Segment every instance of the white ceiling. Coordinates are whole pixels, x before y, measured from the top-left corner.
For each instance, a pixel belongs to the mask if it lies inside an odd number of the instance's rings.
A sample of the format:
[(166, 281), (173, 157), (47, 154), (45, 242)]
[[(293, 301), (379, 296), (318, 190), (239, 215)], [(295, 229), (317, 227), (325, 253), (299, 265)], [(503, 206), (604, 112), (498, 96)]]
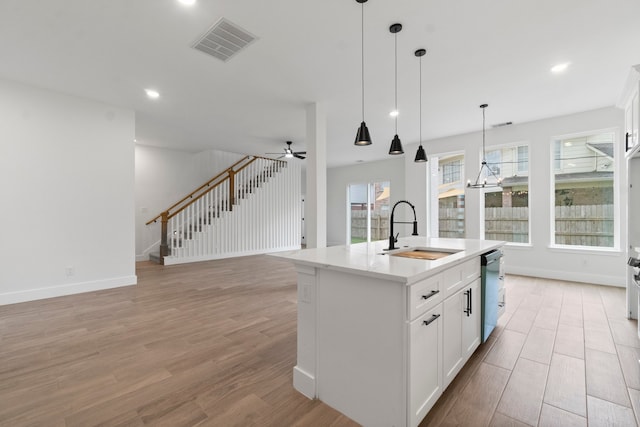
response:
[[(172, 0), (0, 0), (0, 77), (135, 109), (137, 143), (195, 151), (210, 148), (252, 154), (283, 150), (285, 140), (292, 140), (294, 151), (305, 150), (305, 104), (318, 101), (327, 104), (328, 165), (335, 166), (386, 158), (395, 127), (389, 114), (394, 102), (394, 37), (387, 28), (397, 21), (405, 27), (398, 35), (398, 132), (405, 145), (418, 142), (418, 60), (413, 53), (418, 47), (428, 49), (423, 61), (423, 140), (480, 130), (482, 124), (479, 104), (488, 102), (487, 125), (509, 121), (517, 123), (614, 105), (621, 94), (630, 66), (640, 63), (640, 0), (371, 0), (364, 4), (365, 32), (366, 120), (375, 144), (360, 148), (352, 145), (360, 120), (361, 5), (353, 0), (200, 0), (191, 8)], [(222, 16), (260, 38), (226, 64), (189, 47)], [(553, 75), (548, 71), (553, 64), (570, 61), (570, 68), (564, 75)], [(162, 97), (154, 102), (145, 97), (144, 88), (157, 88)]]

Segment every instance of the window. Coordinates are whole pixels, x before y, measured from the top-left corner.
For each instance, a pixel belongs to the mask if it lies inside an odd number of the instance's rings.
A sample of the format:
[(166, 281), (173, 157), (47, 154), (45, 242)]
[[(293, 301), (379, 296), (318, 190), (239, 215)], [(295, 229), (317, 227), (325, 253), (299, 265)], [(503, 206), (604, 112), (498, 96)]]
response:
[[(486, 158), (487, 165), (496, 175), (500, 176), (501, 172), (501, 150), (493, 150), (486, 153)], [(488, 178), (485, 174), (485, 178)]]
[(450, 154), (452, 155), (433, 156), (429, 159), (430, 181), (430, 227), (429, 235), (435, 237), (449, 237), (460, 238), (465, 237), (465, 207), (464, 161), (464, 154)]
[(529, 159), (528, 154), (528, 146), (524, 145), (517, 147), (517, 171), (519, 174), (528, 173), (528, 163)]
[(349, 185), (348, 190), (349, 222), (350, 225), (348, 243), (352, 243), (367, 242), (386, 239), (389, 235), (389, 220), (390, 210), (389, 206), (390, 196), (390, 184), (387, 180), (386, 182), (377, 182)]
[(554, 241), (556, 245), (564, 245), (594, 247), (614, 247), (614, 175), (615, 169), (614, 154), (615, 132), (604, 132), (590, 135), (561, 139), (553, 141), (554, 185), (553, 197)]
[(461, 160), (452, 160), (441, 163), (442, 175), (442, 184), (454, 183), (460, 181), (461, 167)]
[(554, 171), (557, 171), (561, 169), (561, 145), (560, 141), (555, 141), (554, 144), (554, 158), (553, 156), (554, 162)]
[[(498, 188), (486, 189), (484, 193), (484, 238), (491, 240), (502, 240), (515, 243), (529, 243), (529, 206), (528, 145), (511, 145), (487, 153), (486, 157), (488, 165), (495, 171), (501, 171), (502, 189)], [(495, 164), (490, 163), (490, 154)]]

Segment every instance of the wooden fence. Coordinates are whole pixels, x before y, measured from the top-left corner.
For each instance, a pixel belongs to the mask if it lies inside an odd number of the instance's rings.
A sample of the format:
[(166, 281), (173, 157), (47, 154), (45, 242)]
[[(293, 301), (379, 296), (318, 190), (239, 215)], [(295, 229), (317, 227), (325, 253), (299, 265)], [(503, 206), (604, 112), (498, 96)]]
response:
[(574, 205), (570, 206), (555, 206), (556, 222), (556, 244), (590, 246), (613, 247), (614, 243), (614, 209), (613, 205)]
[[(555, 206), (555, 244), (570, 245), (612, 247), (614, 243), (614, 210), (613, 205), (579, 205), (575, 206)], [(485, 208), (485, 238), (492, 240), (503, 240), (511, 242), (529, 243), (529, 207), (521, 207), (513, 208), (505, 207), (503, 208)], [(464, 237), (464, 212), (457, 208), (439, 209), (440, 237)]]
[(454, 238), (465, 238), (465, 208), (457, 208), (439, 208), (439, 237)]
[(489, 240), (501, 240), (520, 243), (529, 243), (529, 211), (528, 207), (492, 207), (490, 208), (485, 208), (485, 238)]
[[(359, 211), (354, 209), (351, 213), (351, 235), (352, 241), (366, 241), (367, 237), (367, 211), (365, 210)], [(387, 239), (389, 236), (389, 217), (387, 213), (383, 213), (373, 212), (371, 216), (371, 241)]]

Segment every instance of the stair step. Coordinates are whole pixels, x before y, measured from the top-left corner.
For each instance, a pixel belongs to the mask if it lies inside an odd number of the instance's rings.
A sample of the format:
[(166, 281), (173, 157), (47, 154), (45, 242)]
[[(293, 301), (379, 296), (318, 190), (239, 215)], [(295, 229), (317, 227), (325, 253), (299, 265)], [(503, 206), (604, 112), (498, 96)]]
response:
[(155, 263), (159, 264), (163, 264), (163, 261), (160, 256), (159, 252), (149, 253), (149, 260)]

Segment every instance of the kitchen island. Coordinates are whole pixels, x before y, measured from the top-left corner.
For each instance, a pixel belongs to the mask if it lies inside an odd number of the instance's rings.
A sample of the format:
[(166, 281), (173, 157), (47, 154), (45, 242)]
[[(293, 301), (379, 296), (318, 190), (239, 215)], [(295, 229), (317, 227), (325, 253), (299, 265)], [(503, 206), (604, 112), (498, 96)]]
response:
[(505, 242), (468, 239), (425, 238), (416, 236), (399, 239), (396, 251), (384, 252), (389, 243), (385, 241), (285, 252), (276, 255), (294, 261), (298, 277), (298, 325), (297, 362), (293, 374), (294, 387), (309, 398), (317, 398), (361, 424), (368, 426), (417, 426), (480, 343), (481, 326), (480, 255), (503, 246)]

